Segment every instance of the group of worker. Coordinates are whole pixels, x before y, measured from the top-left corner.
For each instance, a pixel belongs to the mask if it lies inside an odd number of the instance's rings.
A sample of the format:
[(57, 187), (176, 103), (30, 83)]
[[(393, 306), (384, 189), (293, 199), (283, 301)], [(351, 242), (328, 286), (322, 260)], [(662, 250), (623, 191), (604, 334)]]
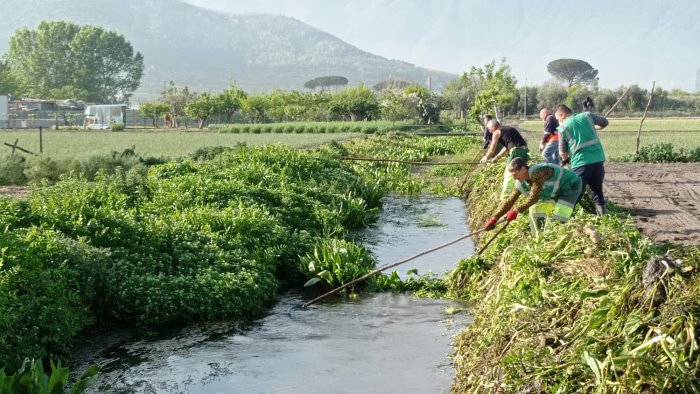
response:
[[(585, 186), (589, 186), (597, 215), (606, 214), (606, 205), (603, 194), (604, 166), (605, 157), (602, 145), (596, 132), (608, 126), (607, 118), (593, 114), (593, 103), (588, 97), (583, 104), (583, 112), (574, 114), (568, 106), (561, 104), (555, 108), (554, 113), (548, 108), (541, 108), (540, 117), (544, 122), (544, 131), (539, 148), (544, 161), (533, 165), (529, 165), (530, 156), (526, 141), (516, 128), (501, 125), (499, 121), (486, 114), (484, 118), (484, 144), (483, 148), (487, 150), (480, 162), (495, 162), (506, 156), (501, 195), (502, 202), (493, 215), (485, 224), (486, 231), (492, 229), (503, 215), (510, 222), (529, 209), (530, 226), (534, 234), (538, 234), (550, 214), (553, 220), (565, 222), (571, 218), (576, 204), (580, 201)], [(527, 196), (525, 200), (518, 205), (513, 207), (521, 195)], [(563, 167), (570, 164), (570, 169)]]

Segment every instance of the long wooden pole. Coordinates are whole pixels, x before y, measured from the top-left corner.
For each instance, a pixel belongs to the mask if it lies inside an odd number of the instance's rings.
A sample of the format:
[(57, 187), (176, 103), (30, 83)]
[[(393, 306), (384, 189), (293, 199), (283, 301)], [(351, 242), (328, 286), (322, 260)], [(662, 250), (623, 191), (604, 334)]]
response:
[(348, 161), (361, 161), (384, 162), (390, 162), (406, 164), (417, 165), (451, 165), (474, 164), (478, 164), (481, 162), (474, 160), (476, 161), (450, 162), (421, 162), (407, 161), (391, 159), (376, 158), (356, 157), (341, 157), (341, 160)]
[(642, 126), (643, 123), (651, 106), (653, 95), (654, 93), (655, 81), (653, 81), (652, 87), (647, 105), (640, 123), (639, 129), (637, 135), (636, 146), (636, 150), (635, 154), (639, 156), (640, 141)]
[(386, 270), (397, 266), (422, 256), (456, 243), (473, 235), (485, 231), (485, 229), (481, 229), (462, 236), (454, 240), (431, 249), (427, 250), (405, 259), (376, 269), (361, 277), (336, 288), (301, 305), (301, 308), (305, 308), (321, 300), (346, 288), (363, 281), (374, 275)]
[(628, 93), (632, 86), (631, 86), (627, 88), (622, 95), (613, 105), (605, 114), (604, 117), (607, 117), (613, 110), (621, 101), (626, 95)]

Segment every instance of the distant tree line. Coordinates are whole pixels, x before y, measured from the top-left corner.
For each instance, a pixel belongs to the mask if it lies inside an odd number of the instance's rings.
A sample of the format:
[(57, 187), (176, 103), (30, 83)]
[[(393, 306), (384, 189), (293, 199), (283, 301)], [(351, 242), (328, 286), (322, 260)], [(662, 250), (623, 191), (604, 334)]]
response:
[[(483, 114), (490, 113), (500, 117), (528, 114), (533, 115), (543, 106), (553, 107), (562, 102), (577, 111), (585, 97), (592, 97), (598, 112), (603, 112), (612, 106), (627, 88), (606, 89), (598, 87), (598, 71), (585, 61), (577, 59), (555, 59), (546, 66), (553, 79), (539, 86), (519, 87), (510, 67), (503, 58), (500, 62), (493, 61), (481, 67), (473, 67), (446, 85), (441, 93), (429, 91), (427, 87), (399, 77), (393, 77), (375, 84), (372, 89), (363, 84), (349, 87), (347, 78), (335, 75), (314, 77), (303, 85), (310, 91), (293, 91), (275, 90), (264, 93), (249, 93), (233, 85), (221, 92), (194, 92), (171, 83), (157, 99), (140, 104), (140, 115), (151, 119), (154, 127), (159, 127), (161, 118), (166, 127), (179, 127), (182, 117), (196, 118), (201, 129), (214, 119), (226, 122), (264, 123), (286, 121), (324, 121), (341, 120), (356, 121), (380, 119), (395, 121), (412, 121), (434, 125), (442, 120), (471, 119), (478, 121)], [(8, 52), (0, 58), (0, 94), (50, 99), (80, 99), (88, 102), (109, 103), (126, 102), (140, 83), (144, 68), (143, 57), (119, 34), (88, 25), (78, 26), (70, 22), (40, 22), (36, 29), (18, 29), (11, 38)], [(656, 87), (654, 93), (653, 110), (658, 113), (693, 115), (700, 113), (700, 94)], [(634, 115), (643, 112), (650, 93), (645, 89), (633, 84), (623, 101), (615, 109), (615, 115)]]

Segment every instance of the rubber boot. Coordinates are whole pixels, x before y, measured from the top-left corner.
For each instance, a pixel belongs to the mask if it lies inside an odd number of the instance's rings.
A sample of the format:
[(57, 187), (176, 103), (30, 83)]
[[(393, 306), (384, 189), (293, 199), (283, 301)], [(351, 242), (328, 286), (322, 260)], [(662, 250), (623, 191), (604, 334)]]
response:
[(596, 203), (595, 208), (596, 214), (597, 216), (601, 216), (607, 213), (607, 209), (605, 205), (597, 205)]

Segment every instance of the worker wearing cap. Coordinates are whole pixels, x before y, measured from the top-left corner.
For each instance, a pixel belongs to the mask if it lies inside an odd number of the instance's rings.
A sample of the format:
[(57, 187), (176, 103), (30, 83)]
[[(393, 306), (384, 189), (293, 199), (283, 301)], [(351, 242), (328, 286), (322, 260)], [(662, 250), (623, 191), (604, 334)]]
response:
[(604, 166), (605, 156), (603, 148), (596, 131), (605, 128), (609, 123), (607, 119), (589, 112), (573, 114), (571, 109), (562, 103), (555, 109), (555, 116), (559, 122), (559, 152), (563, 163), (570, 162), (571, 169), (581, 177), (584, 187), (588, 184), (598, 217), (606, 213), (606, 205), (603, 193), (603, 182), (605, 174)]
[[(529, 159), (529, 151), (525, 140), (516, 128), (501, 125), (497, 119), (492, 119), (487, 122), (486, 126), (488, 130), (492, 135), (492, 141), (486, 153), (479, 162), (483, 163), (488, 161), (495, 162), (502, 157), (507, 156), (504, 173), (503, 182), (503, 186), (501, 192), (501, 198), (507, 197), (513, 186), (513, 179), (508, 170), (508, 164), (513, 158), (518, 157), (522, 158), (526, 163)], [(492, 157), (496, 151), (499, 144), (503, 146), (499, 153)]]
[[(493, 228), (502, 215), (506, 214), (506, 220), (511, 221), (516, 219), (518, 215), (529, 208), (529, 218), (532, 232), (537, 235), (539, 230), (544, 224), (547, 215), (551, 214), (552, 219), (562, 222), (567, 222), (572, 215), (576, 204), (582, 191), (582, 182), (580, 177), (571, 170), (549, 163), (541, 163), (528, 167), (525, 161), (521, 158), (514, 158), (507, 167), (515, 180), (515, 186), (509, 198), (503, 202), (491, 219), (484, 224), (487, 231)], [(522, 194), (527, 197), (518, 207), (512, 208)]]

